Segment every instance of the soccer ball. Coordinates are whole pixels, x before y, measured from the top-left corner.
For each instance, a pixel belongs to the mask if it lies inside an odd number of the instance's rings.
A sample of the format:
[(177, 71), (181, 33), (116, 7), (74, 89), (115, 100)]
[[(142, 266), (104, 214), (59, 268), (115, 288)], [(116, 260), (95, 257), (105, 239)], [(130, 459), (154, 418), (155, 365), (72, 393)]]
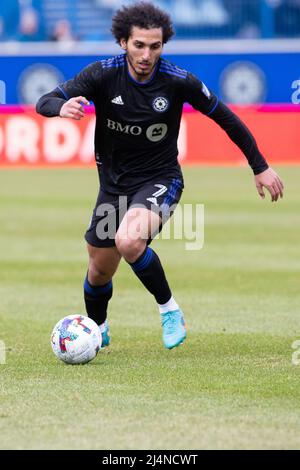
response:
[(77, 314), (79, 315), (69, 315), (59, 321), (54, 328), (51, 335), (51, 344), (54, 354), (62, 361), (69, 364), (83, 364), (88, 362), (95, 358), (101, 347), (102, 338), (100, 330), (97, 324), (90, 318)]

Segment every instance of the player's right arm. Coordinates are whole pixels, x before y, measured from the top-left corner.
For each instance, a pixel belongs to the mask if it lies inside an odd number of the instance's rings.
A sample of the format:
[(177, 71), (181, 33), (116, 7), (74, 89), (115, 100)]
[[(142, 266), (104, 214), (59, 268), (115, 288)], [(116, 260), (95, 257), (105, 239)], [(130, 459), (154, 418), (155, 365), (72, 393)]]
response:
[(88, 105), (90, 100), (95, 101), (99, 95), (102, 79), (102, 68), (100, 62), (94, 62), (86, 67), (74, 77), (74, 78), (63, 83), (49, 93), (42, 96), (38, 101), (36, 105), (36, 111), (44, 116), (49, 117), (59, 116), (66, 118), (71, 118), (77, 120), (81, 119), (84, 115), (84, 105)]

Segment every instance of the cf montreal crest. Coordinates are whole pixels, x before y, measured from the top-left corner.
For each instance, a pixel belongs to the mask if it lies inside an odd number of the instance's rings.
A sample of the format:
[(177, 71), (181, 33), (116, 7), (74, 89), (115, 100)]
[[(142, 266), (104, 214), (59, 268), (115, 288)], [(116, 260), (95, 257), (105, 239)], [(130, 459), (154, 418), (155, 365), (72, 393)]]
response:
[(162, 97), (158, 97), (154, 99), (153, 104), (153, 109), (158, 112), (163, 112), (167, 110), (169, 106), (169, 102), (166, 98)]

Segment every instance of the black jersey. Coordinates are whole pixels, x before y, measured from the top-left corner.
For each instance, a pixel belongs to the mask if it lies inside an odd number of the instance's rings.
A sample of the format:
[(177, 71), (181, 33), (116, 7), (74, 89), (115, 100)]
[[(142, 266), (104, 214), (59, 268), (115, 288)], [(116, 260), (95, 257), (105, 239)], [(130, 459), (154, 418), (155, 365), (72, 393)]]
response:
[(37, 111), (47, 116), (59, 115), (60, 108), (67, 99), (81, 95), (94, 102), (96, 115), (95, 144), (95, 155), (99, 173), (101, 188), (105, 191), (116, 194), (125, 194), (134, 191), (144, 183), (156, 176), (164, 175), (181, 177), (181, 171), (177, 160), (178, 152), (177, 143), (183, 106), (186, 101), (202, 113), (211, 117), (221, 125), (246, 155), (253, 169), (261, 171), (267, 168), (266, 162), (258, 151), (255, 141), (247, 129), (229, 109), (219, 102), (217, 98), (200, 80), (190, 73), (160, 57), (150, 80), (138, 83), (130, 74), (125, 53), (109, 59), (95, 62), (86, 67), (72, 79), (63, 83), (53, 92), (42, 97), (37, 106)]

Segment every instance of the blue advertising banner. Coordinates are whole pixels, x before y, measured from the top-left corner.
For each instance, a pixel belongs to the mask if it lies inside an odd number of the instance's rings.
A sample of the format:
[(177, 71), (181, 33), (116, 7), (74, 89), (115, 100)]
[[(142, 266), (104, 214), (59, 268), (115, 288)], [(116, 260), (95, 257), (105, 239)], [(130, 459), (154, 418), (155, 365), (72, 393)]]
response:
[[(165, 58), (190, 71), (196, 75), (225, 102), (236, 104), (274, 103), (291, 103), (293, 92), (292, 84), (300, 78), (300, 52), (282, 53), (273, 53), (207, 54), (164, 54)], [(4, 93), (7, 104), (34, 104), (39, 96), (54, 88), (59, 83), (74, 76), (77, 72), (91, 62), (112, 56), (97, 55), (16, 56), (0, 56), (1, 103), (3, 103)]]

